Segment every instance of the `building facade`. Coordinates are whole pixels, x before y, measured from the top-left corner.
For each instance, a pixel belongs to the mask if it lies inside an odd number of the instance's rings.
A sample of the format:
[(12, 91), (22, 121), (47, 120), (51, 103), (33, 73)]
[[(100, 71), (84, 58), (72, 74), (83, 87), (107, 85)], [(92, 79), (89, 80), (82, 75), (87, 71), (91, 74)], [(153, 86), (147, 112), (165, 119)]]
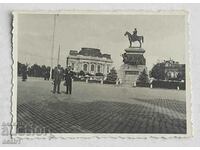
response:
[(81, 50), (80, 51), (74, 50), (70, 50), (69, 54), (67, 58), (66, 65), (71, 67), (74, 72), (77, 72), (84, 71), (84, 73), (88, 73), (94, 75), (97, 73), (101, 73), (104, 75), (108, 74), (110, 72), (112, 65), (113, 62), (111, 58), (111, 55), (107, 54), (102, 54), (100, 50), (101, 49), (91, 48), (81, 48)]
[(171, 60), (166, 60), (168, 61), (164, 61), (164, 66), (165, 80), (181, 79), (185, 80), (185, 64), (179, 64), (178, 62)]

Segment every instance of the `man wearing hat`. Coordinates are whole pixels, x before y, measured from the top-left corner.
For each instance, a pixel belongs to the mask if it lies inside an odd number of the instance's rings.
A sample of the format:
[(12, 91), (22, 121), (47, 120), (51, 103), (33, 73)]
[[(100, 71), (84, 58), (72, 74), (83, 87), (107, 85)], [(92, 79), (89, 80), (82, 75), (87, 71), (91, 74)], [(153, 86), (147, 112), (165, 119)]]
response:
[(59, 95), (60, 93), (60, 84), (63, 77), (63, 72), (61, 68), (61, 65), (58, 64), (56, 68), (55, 66), (54, 73), (54, 84), (53, 93), (55, 93), (57, 89), (57, 92)]
[(69, 67), (65, 69), (65, 82), (66, 90), (66, 94), (71, 94), (72, 92), (72, 80), (73, 74), (71, 70), (71, 69), (70, 65)]

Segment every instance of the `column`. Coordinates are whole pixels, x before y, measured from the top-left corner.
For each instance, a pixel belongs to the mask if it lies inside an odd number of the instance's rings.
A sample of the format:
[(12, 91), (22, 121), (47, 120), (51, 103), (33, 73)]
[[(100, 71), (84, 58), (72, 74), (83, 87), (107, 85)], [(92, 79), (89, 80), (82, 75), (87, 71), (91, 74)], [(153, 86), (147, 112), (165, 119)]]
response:
[(88, 62), (88, 73), (91, 73), (91, 62)]

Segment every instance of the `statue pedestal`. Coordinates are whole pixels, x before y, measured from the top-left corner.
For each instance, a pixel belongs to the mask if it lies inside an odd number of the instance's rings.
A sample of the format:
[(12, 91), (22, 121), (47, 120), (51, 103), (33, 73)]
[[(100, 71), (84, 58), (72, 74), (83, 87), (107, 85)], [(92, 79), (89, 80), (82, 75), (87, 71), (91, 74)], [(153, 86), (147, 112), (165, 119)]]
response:
[(146, 51), (142, 48), (136, 47), (132, 47), (130, 48), (126, 48), (125, 51), (127, 54), (144, 54), (145, 52)]
[(120, 69), (119, 76), (121, 80), (122, 85), (131, 86), (136, 86), (136, 82), (141, 72), (145, 69), (146, 69), (146, 61), (143, 55), (145, 52), (146, 51), (142, 48), (136, 48), (132, 47), (134, 48), (129, 48), (125, 49), (125, 53), (123, 55), (123, 60), (124, 64), (122, 65), (121, 65)]

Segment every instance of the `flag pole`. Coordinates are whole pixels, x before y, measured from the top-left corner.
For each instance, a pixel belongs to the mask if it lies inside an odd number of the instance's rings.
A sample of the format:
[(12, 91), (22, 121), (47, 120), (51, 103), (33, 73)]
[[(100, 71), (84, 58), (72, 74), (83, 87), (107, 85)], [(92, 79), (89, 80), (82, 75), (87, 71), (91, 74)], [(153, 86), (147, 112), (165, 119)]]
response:
[(53, 25), (54, 23), (53, 27), (53, 31), (52, 40), (51, 55), (51, 63), (50, 76), (50, 80), (52, 77), (53, 63), (53, 58), (54, 46), (55, 36), (56, 22), (56, 16), (57, 16), (55, 13), (53, 20)]
[(60, 56), (60, 43), (59, 45), (59, 49), (58, 54), (57, 65), (59, 64)]

